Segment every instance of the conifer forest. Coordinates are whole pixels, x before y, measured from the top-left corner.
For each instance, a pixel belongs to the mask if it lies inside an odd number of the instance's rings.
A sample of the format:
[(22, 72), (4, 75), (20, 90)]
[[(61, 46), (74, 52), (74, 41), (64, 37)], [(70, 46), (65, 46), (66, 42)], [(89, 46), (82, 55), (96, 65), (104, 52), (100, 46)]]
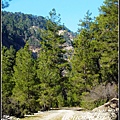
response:
[(92, 109), (108, 101), (114, 97), (118, 97), (118, 0), (105, 0), (103, 5), (99, 9), (99, 15), (94, 18), (90, 17), (92, 13), (88, 10), (85, 14), (85, 16), (83, 19), (79, 20), (78, 31), (75, 33), (70, 30), (65, 25), (61, 25), (61, 21), (60, 14), (58, 14), (54, 8), (49, 12), (47, 17), (37, 16), (30, 14), (26, 14), (19, 12), (11, 13), (13, 12), (2, 11), (2, 49), (1, 54), (2, 60), (2, 114), (6, 114), (11, 115), (18, 117), (22, 117), (26, 114), (31, 114), (41, 110), (45, 111), (51, 108), (70, 107), (75, 107), (79, 106), (88, 109)]

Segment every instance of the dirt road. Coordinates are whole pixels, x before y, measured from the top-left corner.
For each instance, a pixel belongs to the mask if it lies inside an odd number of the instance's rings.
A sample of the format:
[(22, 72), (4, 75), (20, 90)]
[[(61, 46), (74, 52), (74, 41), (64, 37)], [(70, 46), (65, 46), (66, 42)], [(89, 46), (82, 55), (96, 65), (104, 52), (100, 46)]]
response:
[(107, 120), (112, 120), (110, 119), (109, 118), (109, 117), (107, 113), (100, 112), (98, 113), (99, 112), (84, 111), (68, 110), (50, 110), (52, 111), (42, 112), (36, 113), (35, 115), (31, 116), (30, 116), (27, 118), (21, 120), (106, 120), (107, 117)]
[[(42, 112), (38, 114), (43, 114), (41, 115), (43, 116), (35, 119), (36, 120), (81, 120), (82, 117), (80, 116), (84, 113), (82, 111), (68, 110), (51, 110), (53, 111), (44, 112), (42, 113)], [(85, 117), (85, 114), (84, 115)]]
[[(33, 116), (29, 116), (29, 120), (80, 120), (78, 119), (74, 119), (77, 118), (76, 114), (77, 116), (77, 111), (71, 110), (50, 110), (52, 111), (42, 112), (37, 113)], [(28, 118), (27, 118), (23, 120), (28, 120)]]

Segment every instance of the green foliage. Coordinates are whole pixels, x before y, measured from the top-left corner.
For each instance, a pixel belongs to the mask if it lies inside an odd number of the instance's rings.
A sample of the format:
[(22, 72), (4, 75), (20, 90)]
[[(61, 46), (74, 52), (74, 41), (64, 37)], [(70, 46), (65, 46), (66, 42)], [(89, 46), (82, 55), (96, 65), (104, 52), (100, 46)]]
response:
[(87, 109), (87, 110), (91, 110), (94, 109), (94, 108), (104, 104), (107, 100), (106, 99), (102, 99), (94, 100), (94, 98), (92, 99), (91, 97), (91, 99), (87, 96), (89, 96), (89, 92), (83, 92), (81, 98), (81, 107)]
[(118, 80), (118, 1), (116, 0), (107, 0), (103, 3), (105, 3), (102, 7), (101, 5), (100, 11), (104, 14), (100, 14), (97, 18), (99, 24), (99, 28), (101, 32), (100, 40), (103, 44), (104, 45), (102, 50), (101, 51), (102, 55), (101, 56), (101, 62), (100, 60), (101, 68), (101, 72), (103, 76), (103, 81), (107, 80), (107, 82), (115, 81), (117, 84)]
[[(15, 12), (15, 13), (4, 11), (2, 11), (2, 44), (7, 47), (10, 47), (10, 45), (14, 45), (12, 46), (17, 50), (18, 50), (24, 46), (27, 41), (29, 41), (29, 45), (36, 47), (40, 47), (40, 42), (42, 38), (41, 37), (41, 32), (49, 27), (49, 29), (54, 30), (54, 32), (57, 31), (58, 27), (60, 28), (58, 29), (62, 29), (62, 27), (59, 22), (60, 20), (60, 15), (56, 16), (56, 18), (54, 18), (56, 13), (55, 9), (52, 10), (50, 14), (51, 14), (49, 19), (47, 16), (46, 18), (41, 16), (37, 16), (29, 14), (24, 14), (20, 12)], [(58, 20), (57, 23), (55, 23), (54, 19)], [(63, 29), (68, 30), (68, 29), (64, 27)], [(56, 25), (56, 28), (52, 26)], [(52, 14), (53, 12), (54, 16)]]
[[(65, 81), (67, 81), (67, 77), (65, 78), (62, 74), (63, 70), (67, 70), (69, 66), (69, 63), (65, 60), (63, 58), (63, 54), (65, 54), (65, 50), (62, 49), (62, 47), (60, 47), (65, 41), (63, 38), (63, 36), (59, 36), (58, 34), (58, 30), (61, 29), (58, 27), (59, 21), (59, 16), (56, 15), (56, 11), (53, 9), (50, 13), (50, 18), (48, 18), (47, 28), (44, 32), (43, 30), (42, 36), (41, 49), (38, 60), (38, 69), (37, 74), (38, 72), (38, 77), (40, 80), (40, 92), (41, 90), (39, 97), (40, 104), (43, 106), (57, 107), (63, 105), (62, 101), (64, 101), (66, 94), (64, 90), (65, 88)], [(48, 21), (52, 21), (52, 23), (50, 22)], [(59, 98), (61, 99), (58, 99)]]
[(10, 98), (12, 94), (12, 90), (14, 87), (14, 81), (12, 80), (13, 74), (14, 70), (13, 72), (13, 67), (15, 63), (15, 54), (16, 54), (14, 49), (12, 48), (14, 47), (10, 47), (10, 49), (7, 49), (7, 48), (3, 46), (2, 49), (2, 109), (3, 107), (2, 112), (3, 114), (7, 114), (10, 113), (10, 104), (9, 106), (10, 102)]
[[(14, 72), (13, 79), (15, 83), (15, 86), (12, 92), (13, 92), (12, 99), (18, 102), (20, 107), (21, 107), (23, 111), (26, 110), (30, 112), (34, 112), (36, 108), (35, 107), (37, 103), (36, 104), (35, 98), (37, 97), (35, 92), (37, 92), (34, 89), (36, 83), (36, 79), (35, 74), (36, 76), (35, 70), (33, 57), (32, 59), (31, 55), (31, 51), (30, 53), (27, 43), (25, 47), (24, 48), (24, 49), (19, 50), (16, 55), (16, 63), (14, 67)], [(22, 107), (23, 105), (23, 109)]]
[(86, 13), (85, 18), (84, 16), (84, 20), (79, 20), (80, 24), (78, 24), (80, 28), (81, 29), (78, 29), (79, 33), (81, 30), (87, 29), (85, 30), (90, 30), (90, 27), (93, 22), (94, 19), (90, 17), (92, 14), (93, 13), (90, 13), (89, 9)]
[(4, 8), (9, 7), (9, 2), (13, 0), (2, 0), (2, 9), (6, 9)]
[[(78, 87), (77, 92), (78, 90), (78, 96), (81, 97), (84, 92), (89, 94), (93, 87), (97, 86), (101, 83), (105, 82), (106, 84), (109, 83), (116, 82), (114, 83), (118, 84), (118, 30), (117, 32), (118, 24), (118, 2), (113, 0), (105, 0), (104, 5), (100, 7), (100, 14), (93, 23), (89, 13), (88, 11), (85, 17), (84, 21), (79, 21), (83, 23), (80, 24), (81, 27), (80, 32), (76, 39), (74, 41), (74, 53), (71, 60), (72, 69), (71, 76), (70, 80), (74, 87)], [(91, 108), (96, 107), (94, 101), (89, 104), (90, 99), (86, 99), (81, 98), (82, 100), (81, 105), (88, 108), (90, 104)], [(105, 96), (104, 98), (97, 99), (96, 104), (100, 106), (100, 101), (104, 100)], [(77, 83), (76, 85), (73, 83)]]
[(14, 13), (10, 12), (2, 11), (2, 44), (8, 47), (11, 45), (13, 45), (13, 47), (17, 50), (19, 50), (22, 46), (23, 48), (25, 44), (28, 40), (30, 41), (30, 45), (36, 46), (36, 47), (40, 45), (37, 43), (39, 43), (41, 39), (40, 30), (38, 29), (45, 29), (46, 19), (44, 17), (40, 16), (36, 16), (29, 14), (24, 14), (20, 12), (16, 12)]
[[(98, 65), (96, 65), (96, 61), (92, 61), (95, 59), (96, 55), (94, 54), (93, 53), (91, 42), (92, 38), (93, 38), (92, 33), (93, 32), (89, 30), (91, 29), (85, 26), (83, 27), (85, 28), (81, 28), (81, 32), (80, 33), (74, 41), (74, 51), (71, 61), (70, 61), (72, 66), (72, 70), (70, 80), (71, 84), (76, 88), (72, 88), (75, 90), (71, 92), (74, 94), (77, 94), (77, 97), (80, 98), (80, 97), (82, 93), (82, 92), (86, 92), (90, 91), (95, 81), (96, 82), (97, 82), (98, 74), (96, 73), (96, 69), (98, 68), (94, 67)], [(84, 19), (87, 20), (83, 23), (85, 24), (86, 21), (90, 19), (90, 16), (86, 15), (88, 16)], [(80, 100), (78, 98), (78, 101), (80, 105)], [(88, 22), (87, 24), (89, 24)]]
[[(41, 17), (37, 17), (29, 15), (25, 15), (21, 13), (14, 13), (18, 16), (14, 16), (12, 13), (6, 12), (2, 12), (3, 16), (3, 34), (4, 42), (6, 41), (6, 37), (13, 42), (19, 36), (23, 36), (23, 39), (27, 41), (26, 46), (15, 53), (15, 51), (11, 46), (9, 50), (3, 46), (2, 51), (2, 85), (3, 113), (6, 114), (15, 115), (21, 117), (25, 114), (29, 114), (39, 110), (46, 110), (51, 107), (55, 107), (78, 106), (88, 109), (92, 109), (101, 105), (113, 97), (117, 97), (118, 73), (118, 0), (105, 0), (104, 4), (100, 8), (100, 15), (95, 18), (97, 19), (91, 19), (91, 14), (88, 10), (84, 19), (85, 20), (80, 20), (80, 27), (79, 32), (76, 37), (73, 41), (73, 44), (67, 37), (68, 35), (66, 31), (63, 35), (58, 35), (58, 31), (62, 29), (64, 30), (60, 24), (60, 15), (56, 13), (55, 8), (50, 12), (50, 16), (46, 18), (46, 26), (42, 29), (38, 29), (42, 24), (40, 21)], [(32, 58), (32, 54), (29, 50), (28, 42), (31, 45), (39, 46), (40, 48), (39, 56), (36, 60)], [(65, 42), (66, 43), (74, 47), (74, 51), (68, 51), (64, 49)], [(64, 59), (68, 54), (69, 59)], [(28, 26), (31, 29), (28, 32)]]

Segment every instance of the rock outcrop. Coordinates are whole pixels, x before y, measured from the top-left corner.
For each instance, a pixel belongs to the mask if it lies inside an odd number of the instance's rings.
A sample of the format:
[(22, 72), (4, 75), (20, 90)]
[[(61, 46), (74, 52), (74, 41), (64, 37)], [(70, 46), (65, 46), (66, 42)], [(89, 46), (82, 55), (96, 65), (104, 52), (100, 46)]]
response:
[(117, 120), (118, 118), (119, 106), (118, 108), (119, 104), (118, 106), (119, 100), (120, 99), (114, 98), (112, 99), (108, 102), (101, 106), (99, 106), (99, 107), (92, 110), (93, 113), (97, 113), (100, 115), (98, 116), (103, 116), (104, 119), (102, 120)]

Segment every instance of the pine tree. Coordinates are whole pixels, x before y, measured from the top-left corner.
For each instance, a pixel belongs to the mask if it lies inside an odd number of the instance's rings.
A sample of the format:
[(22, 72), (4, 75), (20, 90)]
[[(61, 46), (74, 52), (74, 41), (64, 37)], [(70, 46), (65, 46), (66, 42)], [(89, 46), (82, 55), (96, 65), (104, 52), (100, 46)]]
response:
[(14, 81), (12, 79), (13, 74), (14, 70), (13, 72), (13, 67), (15, 63), (15, 55), (16, 53), (12, 46), (11, 45), (10, 49), (7, 49), (7, 48), (3, 46), (2, 49), (2, 114), (9, 114), (9, 116), (11, 112), (9, 111), (11, 110), (10, 107), (11, 107), (10, 104), (11, 103), (10, 98), (12, 94), (12, 90), (14, 87)]
[(93, 23), (91, 16), (91, 12), (90, 14), (88, 10), (84, 19), (85, 20), (80, 20), (80, 24), (81, 29), (79, 29), (80, 32), (74, 41), (74, 52), (72, 58), (70, 62), (71, 62), (72, 69), (70, 79), (71, 87), (75, 87), (71, 90), (72, 95), (73, 95), (71, 99), (73, 103), (71, 104), (75, 105), (76, 103), (79, 104), (81, 100), (80, 97), (81, 96), (83, 92), (89, 92), (92, 87), (93, 86), (95, 81), (97, 81), (97, 79), (98, 75), (95, 73), (96, 69), (97, 68), (93, 66), (96, 64), (94, 60), (92, 59), (96, 56), (93, 56), (92, 44), (91, 42), (93, 38), (93, 33), (90, 28)]
[(91, 24), (92, 24), (94, 19), (92, 18), (91, 17), (92, 13), (90, 13), (89, 9), (86, 13), (86, 14), (83, 21), (82, 19), (79, 20), (79, 24), (78, 24), (80, 28), (78, 30), (79, 32), (85, 29), (89, 31), (90, 29)]
[(39, 101), (43, 103), (40, 103), (44, 106), (48, 104), (48, 106), (54, 107), (58, 107), (60, 104), (63, 105), (66, 98), (65, 87), (65, 83), (67, 79), (67, 77), (63, 76), (63, 70), (67, 70), (69, 66), (67, 61), (63, 59), (63, 55), (65, 54), (65, 49), (64, 51), (62, 45), (65, 41), (61, 35), (58, 35), (58, 31), (62, 28), (60, 27), (59, 26), (60, 22), (59, 24), (60, 19), (59, 18), (59, 14), (57, 17), (56, 12), (54, 8), (50, 13), (50, 17), (48, 17), (47, 27), (47, 30), (43, 31), (42, 37), (41, 48), (39, 56), (38, 69), (38, 78), (39, 78), (41, 83), (40, 85), (41, 89)]
[(12, 97), (13, 101), (17, 101), (15, 102), (17, 103), (21, 113), (21, 115), (24, 114), (28, 114), (30, 111), (30, 113), (35, 111), (36, 108), (34, 107), (38, 107), (35, 105), (37, 104), (35, 100), (36, 93), (35, 92), (36, 90), (34, 88), (36, 84), (36, 79), (35, 75), (36, 75), (35, 71), (34, 60), (33, 60), (31, 52), (29, 51), (29, 47), (27, 43), (24, 48), (19, 50), (16, 55), (16, 62), (14, 68), (14, 72), (13, 79), (15, 83), (15, 86), (13, 90), (13, 94)]
[(107, 82), (111, 82), (113, 81), (117, 83), (118, 83), (118, 0), (105, 0), (104, 3), (104, 5), (100, 7), (100, 14), (97, 18), (99, 29), (99, 30), (101, 33), (98, 40), (103, 44), (103, 47), (101, 51), (101, 58), (100, 62), (101, 68), (102, 80)]
[[(79, 86), (78, 87), (74, 93), (76, 92), (77, 94), (81, 96), (81, 104), (84, 108), (89, 106), (85, 106), (90, 103), (92, 107), (95, 106), (94, 102), (90, 101), (90, 100), (89, 96), (93, 94), (91, 94), (91, 89), (96, 86), (97, 87), (100, 83), (104, 84), (116, 82), (117, 85), (118, 81), (118, 45), (118, 17), (118, 2), (115, 0), (106, 0), (103, 6), (101, 6), (100, 10), (100, 14), (96, 19), (94, 22), (89, 24), (90, 26), (86, 28), (86, 26), (85, 22), (79, 25), (84, 25), (80, 32), (80, 33), (75, 41), (75, 46), (73, 58), (71, 61), (72, 65), (72, 74), (71, 81), (76, 81), (72, 83), (79, 83), (75, 86)], [(96, 98), (96, 104), (98, 101), (98, 105), (103, 99), (103, 101), (111, 99), (110, 98), (108, 94), (106, 97), (100, 98)], [(77, 98), (75, 94), (75, 99), (77, 102)], [(96, 92), (98, 91), (93, 91)]]

